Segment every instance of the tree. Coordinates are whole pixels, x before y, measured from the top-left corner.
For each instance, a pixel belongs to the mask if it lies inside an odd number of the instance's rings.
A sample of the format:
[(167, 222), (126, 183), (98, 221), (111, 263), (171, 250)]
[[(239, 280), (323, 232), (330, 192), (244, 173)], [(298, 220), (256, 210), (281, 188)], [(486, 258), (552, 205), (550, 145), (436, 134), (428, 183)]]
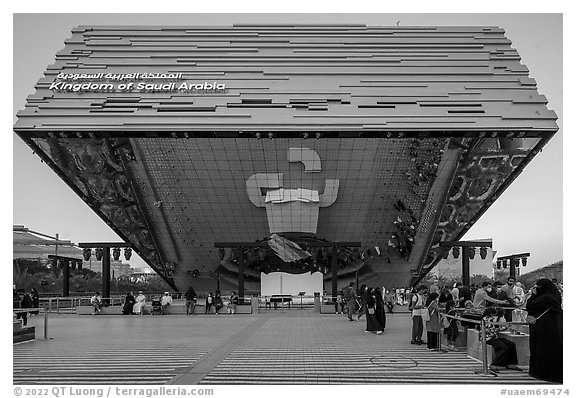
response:
[(504, 283), (506, 283), (508, 276), (509, 278), (510, 272), (508, 268), (505, 269), (503, 268), (499, 269), (495, 269), (494, 272), (494, 280), (497, 281)]
[(470, 277), (470, 285), (476, 285), (481, 286), (481, 285), (484, 281), (488, 281), (492, 283), (494, 283), (494, 280), (490, 277), (486, 275), (479, 274), (475, 274)]

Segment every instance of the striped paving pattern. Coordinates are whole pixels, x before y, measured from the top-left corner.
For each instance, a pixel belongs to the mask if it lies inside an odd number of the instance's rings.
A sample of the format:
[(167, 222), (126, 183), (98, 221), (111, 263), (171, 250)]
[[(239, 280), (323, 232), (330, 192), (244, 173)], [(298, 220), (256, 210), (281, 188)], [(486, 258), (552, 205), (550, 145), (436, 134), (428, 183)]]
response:
[[(287, 310), (262, 313), (257, 316), (175, 316), (157, 317), (85, 316), (66, 315), (52, 316), (49, 323), (50, 341), (38, 340), (13, 346), (13, 384), (22, 384), (293, 384), (472, 384), (481, 383), (504, 384), (542, 384), (524, 372), (504, 371), (496, 377), (483, 377), (474, 373), (482, 368), (480, 363), (460, 352), (430, 352), (423, 346), (409, 345), (410, 319), (408, 314), (389, 315), (386, 331), (380, 336), (364, 332), (365, 322), (348, 322), (343, 315), (320, 315), (309, 311)], [(42, 319), (33, 316), (29, 323), (42, 331)]]
[(363, 332), (365, 326), (364, 322), (348, 322), (339, 316), (324, 316), (320, 318), (271, 319), (255, 334), (233, 352), (202, 380), (201, 384), (401, 384), (474, 384), (478, 383), (509, 384), (528, 384), (541, 382), (533, 379), (526, 372), (504, 371), (496, 377), (479, 376), (474, 372), (481, 369), (481, 363), (469, 357), (464, 352), (432, 352), (421, 346), (409, 345), (410, 319), (406, 313), (388, 317), (389, 326), (381, 336)]
[[(165, 384), (185, 369), (189, 369), (201, 357), (228, 339), (233, 333), (227, 328), (219, 327), (220, 319), (204, 317), (184, 317), (176, 316), (164, 317), (78, 316), (53, 316), (49, 322), (49, 336), (54, 338), (49, 341), (37, 340), (29, 343), (13, 345), (13, 384)], [(246, 318), (237, 320), (241, 325), (249, 323), (251, 319)], [(42, 324), (38, 318), (37, 337)]]

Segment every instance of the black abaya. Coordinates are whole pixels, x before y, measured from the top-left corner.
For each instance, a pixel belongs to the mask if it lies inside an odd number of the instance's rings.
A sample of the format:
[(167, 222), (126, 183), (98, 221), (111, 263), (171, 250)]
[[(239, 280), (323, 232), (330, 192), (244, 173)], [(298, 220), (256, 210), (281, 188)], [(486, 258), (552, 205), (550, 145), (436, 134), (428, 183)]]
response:
[(562, 329), (563, 323), (562, 316), (561, 299), (558, 291), (554, 292), (541, 294), (540, 292), (530, 297), (527, 302), (526, 307), (528, 314), (536, 318), (542, 315), (535, 323), (530, 325), (530, 360), (529, 373), (531, 376), (541, 380), (553, 382), (562, 383), (563, 379), (563, 334)]

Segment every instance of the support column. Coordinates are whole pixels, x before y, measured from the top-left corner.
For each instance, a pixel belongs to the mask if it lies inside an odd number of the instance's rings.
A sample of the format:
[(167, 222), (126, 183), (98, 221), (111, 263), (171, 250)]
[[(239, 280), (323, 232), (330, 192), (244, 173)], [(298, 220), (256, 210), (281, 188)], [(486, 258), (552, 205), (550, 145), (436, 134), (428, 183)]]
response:
[(337, 284), (338, 280), (337, 273), (337, 248), (336, 246), (332, 246), (331, 256), (332, 256), (331, 262), (332, 284), (332, 297), (337, 297)]
[(520, 260), (518, 260), (513, 258), (511, 259), (510, 260), (510, 277), (516, 278), (516, 262)]
[(470, 285), (470, 266), (469, 247), (465, 246), (462, 246), (462, 283), (465, 287)]
[(102, 266), (102, 296), (104, 303), (109, 303), (110, 291), (110, 247), (103, 247)]
[(69, 289), (70, 269), (70, 265), (68, 260), (62, 260), (63, 268), (63, 288), (62, 297), (69, 297)]
[(217, 283), (216, 288), (219, 292), (220, 290), (220, 271), (217, 271)]
[(242, 303), (244, 302), (244, 273), (245, 259), (244, 248), (241, 248), (242, 252), (240, 256), (240, 260), (238, 263), (238, 290), (239, 302)]

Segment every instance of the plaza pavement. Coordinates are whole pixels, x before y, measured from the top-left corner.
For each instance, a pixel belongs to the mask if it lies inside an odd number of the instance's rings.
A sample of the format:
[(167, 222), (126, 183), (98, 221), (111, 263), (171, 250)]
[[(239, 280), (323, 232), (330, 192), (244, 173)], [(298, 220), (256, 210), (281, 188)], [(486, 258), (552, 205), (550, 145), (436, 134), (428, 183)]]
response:
[(387, 315), (387, 327), (382, 336), (364, 332), (365, 322), (349, 322), (344, 315), (317, 314), (309, 310), (270, 310), (254, 315), (230, 315), (105, 316), (51, 315), (49, 319), (49, 341), (42, 340), (43, 316), (30, 317), (29, 324), (37, 326), (36, 341), (13, 345), (13, 384), (174, 384), (181, 385), (204, 384), (410, 384), (469, 384), (484, 383), (507, 384), (526, 384), (543, 383), (528, 376), (527, 372), (503, 371), (496, 378), (476, 375), (482, 364), (461, 352), (430, 352), (424, 346), (410, 345), (411, 318), (406, 312)]

